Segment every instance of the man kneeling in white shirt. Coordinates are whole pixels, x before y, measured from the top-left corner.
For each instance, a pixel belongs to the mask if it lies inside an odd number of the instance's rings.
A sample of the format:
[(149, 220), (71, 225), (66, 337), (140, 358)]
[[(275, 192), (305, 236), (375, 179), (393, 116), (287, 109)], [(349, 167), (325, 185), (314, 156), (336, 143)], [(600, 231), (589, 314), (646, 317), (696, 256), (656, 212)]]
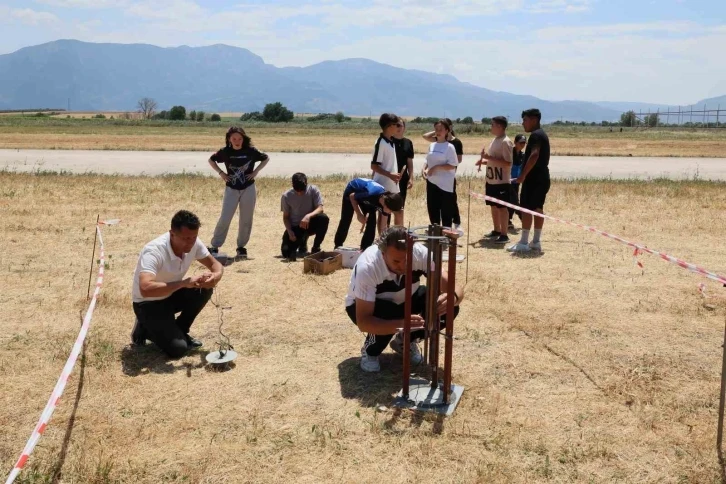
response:
[[(402, 332), (405, 304), (406, 228), (394, 225), (384, 232), (377, 243), (366, 249), (359, 257), (353, 270), (346, 299), (346, 312), (361, 331), (367, 334), (361, 353), (360, 367), (367, 372), (380, 372), (379, 356), (390, 341), (393, 351), (403, 354)], [(412, 300), (412, 323), (410, 359), (413, 364), (420, 364), (423, 358), (415, 342), (425, 337), (424, 325), (426, 314), (426, 286), (420, 285), (420, 277), (426, 274), (428, 249), (421, 244), (415, 244), (413, 249)], [(463, 287), (457, 284), (455, 290), (456, 316), (464, 294)], [(445, 293), (438, 296), (438, 310), (440, 316), (446, 312), (447, 296)], [(445, 289), (448, 285), (447, 270), (442, 270), (440, 286)], [(445, 318), (441, 316), (441, 327), (445, 327)]]
[[(171, 230), (147, 244), (140, 253), (133, 280), (133, 308), (137, 318), (132, 334), (132, 344), (144, 346), (148, 338), (172, 358), (182, 357), (189, 349), (201, 347), (202, 343), (189, 335), (190, 328), (195, 319), (210, 299), (214, 288), (223, 276), (223, 267), (209, 252), (205, 245), (197, 236), (201, 224), (197, 216), (188, 211), (181, 210), (172, 217)], [(185, 277), (190, 266), (196, 259), (209, 271), (190, 277)]]

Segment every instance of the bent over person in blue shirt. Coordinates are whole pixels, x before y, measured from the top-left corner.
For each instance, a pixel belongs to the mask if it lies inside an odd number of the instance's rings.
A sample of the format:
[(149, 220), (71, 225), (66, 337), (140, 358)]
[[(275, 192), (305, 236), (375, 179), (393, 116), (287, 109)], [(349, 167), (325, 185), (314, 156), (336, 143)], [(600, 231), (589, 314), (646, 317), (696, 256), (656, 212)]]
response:
[(335, 235), (334, 243), (336, 248), (344, 245), (354, 213), (360, 223), (364, 225), (364, 232), (360, 246), (361, 252), (371, 246), (375, 238), (376, 222), (376, 216), (377, 212), (384, 216), (389, 216), (393, 212), (401, 211), (402, 205), (402, 199), (399, 193), (393, 193), (386, 191), (382, 185), (370, 179), (362, 178), (356, 178), (348, 183), (343, 194), (340, 222)]

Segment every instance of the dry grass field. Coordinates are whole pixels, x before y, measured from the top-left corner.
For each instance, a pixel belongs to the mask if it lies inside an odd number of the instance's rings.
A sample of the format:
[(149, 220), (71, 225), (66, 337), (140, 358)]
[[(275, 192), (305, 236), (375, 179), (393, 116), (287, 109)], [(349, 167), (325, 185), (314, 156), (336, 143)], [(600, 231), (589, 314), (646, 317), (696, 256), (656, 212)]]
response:
[[(111, 120), (30, 120), (19, 125), (10, 122), (0, 123), (0, 149), (51, 149), (213, 151), (223, 145), (226, 129), (231, 124), (241, 124), (238, 121), (186, 125), (115, 123)], [(611, 133), (608, 128), (574, 127), (546, 127), (551, 137), (553, 155), (623, 156), (725, 157), (726, 129), (677, 130), (673, 129), (645, 130), (630, 130), (620, 133), (617, 128)], [(281, 125), (267, 124), (247, 126), (247, 130), (258, 146), (269, 152), (305, 152), (370, 153), (378, 133), (376, 125), (358, 123), (318, 126), (306, 125), (303, 121)], [(467, 133), (462, 130), (459, 134), (466, 154), (478, 154), (491, 137), (484, 133)], [(428, 144), (419, 136), (431, 127), (427, 125), (412, 125), (408, 132), (418, 153), (428, 150)], [(521, 126), (512, 126), (509, 130), (510, 137), (521, 131)]]
[[(446, 419), (390, 410), (392, 395), (400, 389), (401, 361), (389, 349), (383, 354), (381, 374), (362, 374), (357, 357), (363, 337), (345, 315), (342, 304), (350, 272), (344, 269), (328, 276), (302, 275), (302, 262), (288, 264), (277, 257), (282, 228), (278, 198), (288, 181), (261, 178), (249, 260), (228, 266), (218, 293), (226, 306), (225, 326), (239, 355), (235, 369), (221, 373), (206, 370), (202, 351), (170, 362), (152, 346), (134, 350), (127, 344), (134, 317), (130, 302), (131, 280), (138, 252), (145, 243), (165, 231), (172, 213), (183, 207), (195, 211), (203, 220), (201, 238), (208, 242), (219, 212), (222, 186), (216, 179), (184, 176), (147, 178), (0, 173), (1, 242), (0, 403), (0, 468), (9, 472), (34, 426), (70, 350), (85, 306), (94, 218), (122, 218), (121, 225), (103, 228), (110, 265), (88, 338), (84, 361), (77, 365), (56, 414), (18, 482), (35, 483), (405, 482), (500, 483), (558, 482), (713, 483), (721, 481), (715, 439), (725, 309), (718, 285), (707, 282), (707, 294), (719, 302), (707, 309), (696, 287), (701, 278), (647, 255), (642, 256), (643, 272), (633, 262), (631, 249), (567, 226), (547, 224), (543, 235), (544, 256), (516, 259), (500, 249), (480, 245), (479, 237), (490, 230), (489, 214), (481, 202), (471, 202), (468, 290), (455, 330), (453, 381), (466, 387), (455, 416)], [(725, 273), (722, 239), (726, 225), (726, 191), (723, 183), (663, 182), (555, 182), (549, 198), (548, 213), (605, 229)], [(216, 309), (209, 305), (191, 329), (212, 350), (218, 337)], [(325, 194), (333, 232), (337, 224), (344, 179), (316, 180)], [(408, 215), (413, 224), (425, 223), (424, 187), (418, 183), (411, 195)], [(462, 181), (459, 195), (465, 220), (467, 202)], [(459, 264), (458, 279), (466, 278), (466, 264)], [(223, 249), (234, 250), (233, 236)], [(332, 233), (323, 248), (331, 248)]]

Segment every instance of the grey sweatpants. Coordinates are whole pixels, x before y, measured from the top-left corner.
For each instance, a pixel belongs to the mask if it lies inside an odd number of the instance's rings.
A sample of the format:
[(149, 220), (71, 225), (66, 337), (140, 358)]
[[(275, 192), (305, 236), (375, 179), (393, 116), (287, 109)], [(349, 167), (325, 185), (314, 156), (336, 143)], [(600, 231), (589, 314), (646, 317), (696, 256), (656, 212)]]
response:
[(224, 243), (226, 239), (232, 219), (238, 206), (239, 208), (239, 224), (237, 242), (237, 247), (246, 247), (250, 237), (252, 228), (254, 210), (256, 202), (256, 188), (254, 183), (248, 187), (242, 190), (237, 190), (226, 186), (224, 193), (221, 213), (215, 229), (211, 244), (214, 247), (221, 247)]

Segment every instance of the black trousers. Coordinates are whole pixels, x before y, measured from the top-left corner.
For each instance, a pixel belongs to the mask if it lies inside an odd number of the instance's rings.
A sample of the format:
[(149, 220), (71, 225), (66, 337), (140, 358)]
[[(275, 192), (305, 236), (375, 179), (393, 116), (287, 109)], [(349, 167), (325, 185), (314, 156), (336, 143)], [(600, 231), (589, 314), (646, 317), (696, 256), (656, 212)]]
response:
[[(178, 358), (184, 355), (189, 349), (187, 338), (191, 325), (212, 296), (214, 289), (182, 288), (163, 300), (139, 302), (133, 302), (133, 308), (136, 316), (148, 339), (153, 342), (172, 358)], [(179, 312), (179, 316), (174, 316)]]
[(299, 249), (307, 249), (307, 244), (308, 236), (315, 235), (313, 245), (313, 249), (319, 249), (321, 246), (327, 233), (329, 222), (329, 218), (324, 212), (311, 217), (307, 230), (298, 226), (293, 226), (292, 229), (296, 237), (296, 241), (291, 241), (286, 229), (282, 237), (281, 251), (283, 258), (293, 254)]
[[(405, 305), (383, 300), (376, 300), (374, 307), (374, 316), (381, 319), (388, 320), (403, 319), (405, 314)], [(370, 356), (379, 356), (396, 334), (382, 335), (367, 334), (364, 344), (365, 351)], [(418, 290), (412, 295), (412, 313), (426, 317), (426, 286), (419, 286)], [(356, 304), (354, 303), (346, 308), (346, 312), (353, 323), (356, 324)], [(411, 332), (411, 341), (420, 340), (425, 337), (425, 331), (422, 329)], [(446, 328), (445, 314), (440, 317), (440, 328)], [(455, 318), (459, 312), (459, 307), (455, 306)]]
[(452, 227), (453, 218), (456, 206), (455, 193), (444, 191), (436, 185), (427, 180), (427, 206), (429, 218), (431, 224), (438, 224), (447, 227)]
[(401, 197), (403, 202), (402, 209), (405, 208), (405, 204), (407, 196), (408, 184), (410, 180), (410, 176), (407, 169), (402, 177), (399, 182), (399, 193)]
[[(354, 216), (354, 210), (349, 198), (344, 193), (342, 204), (340, 221), (335, 236), (334, 243), (335, 247), (343, 246), (347, 237), (350, 226)], [(375, 239), (376, 227), (376, 218), (377, 210), (367, 205), (360, 205), (361, 210), (368, 216), (360, 246), (361, 252), (372, 245)]]
[(453, 223), (457, 225), (461, 225), (461, 220), (459, 207), (458, 203), (457, 186), (457, 182), (455, 178), (454, 185), (454, 189), (453, 194), (454, 204)]
[[(515, 205), (519, 205), (519, 191), (520, 185), (515, 183), (511, 185), (511, 194), (509, 202)], [(521, 212), (512, 208), (508, 208), (509, 219), (510, 224), (515, 213), (521, 220)]]

